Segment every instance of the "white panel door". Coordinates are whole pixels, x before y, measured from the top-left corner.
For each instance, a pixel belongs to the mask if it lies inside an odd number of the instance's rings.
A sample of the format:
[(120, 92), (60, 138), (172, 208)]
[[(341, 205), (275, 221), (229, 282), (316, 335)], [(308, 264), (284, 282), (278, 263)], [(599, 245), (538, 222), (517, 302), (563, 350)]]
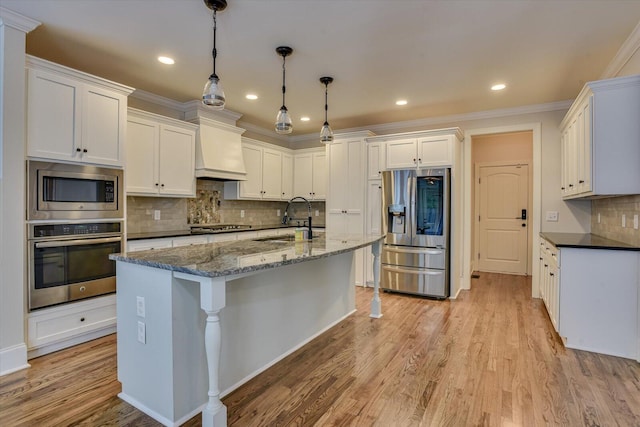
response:
[(293, 157), (294, 156), (287, 154), (282, 153), (282, 184), (281, 199), (288, 200), (293, 197)]
[(346, 233), (346, 219), (345, 221), (347, 203), (349, 195), (348, 166), (348, 142), (340, 139), (329, 146), (329, 159), (328, 163), (329, 171), (329, 191), (326, 208), (327, 213), (326, 224), (328, 231), (334, 233)]
[(253, 198), (258, 199), (262, 198), (262, 177), (263, 173), (262, 164), (262, 149), (258, 147), (246, 144), (243, 144), (242, 151), (246, 172), (246, 181), (240, 182), (240, 196), (243, 198)]
[(127, 130), (126, 157), (126, 172), (125, 179), (127, 192), (132, 193), (156, 195), (159, 190), (159, 180), (157, 167), (158, 163), (158, 154), (159, 126), (155, 123), (140, 119), (129, 119)]
[(81, 123), (80, 119), (81, 109), (81, 86), (76, 81), (62, 77), (35, 70), (29, 70), (28, 78), (27, 107), (27, 152), (29, 156), (42, 158), (77, 161), (81, 161)]
[(478, 270), (482, 271), (521, 274), (527, 274), (527, 247), (528, 243), (527, 220), (521, 219), (523, 209), (530, 213), (528, 205), (528, 165), (508, 165), (506, 166), (484, 166), (479, 168), (479, 191), (475, 192), (479, 200), (479, 243)]
[(181, 195), (195, 197), (195, 134), (180, 128), (161, 124), (160, 131), (159, 156), (159, 168), (160, 194), (171, 195)]
[(301, 196), (307, 198), (312, 198), (313, 187), (312, 182), (312, 178), (313, 158), (312, 153), (305, 153), (303, 154), (295, 155), (294, 160), (294, 181), (293, 179), (294, 196)]
[(417, 141), (414, 139), (408, 139), (406, 140), (402, 140), (388, 141), (386, 144), (386, 169), (396, 169), (413, 168), (417, 166)]
[(88, 87), (84, 101), (83, 132), (82, 136), (83, 146), (83, 160), (93, 163), (108, 165), (122, 165), (122, 155), (124, 134), (123, 130), (124, 120), (121, 114), (126, 108), (126, 97), (95, 87)]
[(381, 179), (381, 174), (385, 167), (384, 163), (383, 152), (384, 143), (380, 142), (373, 143), (367, 144), (367, 175), (368, 179)]
[(264, 148), (262, 154), (262, 198), (269, 199), (281, 199), (282, 179), (282, 164), (281, 153), (277, 151)]
[(346, 181), (344, 184), (347, 195), (345, 202), (346, 212), (346, 233), (364, 233), (364, 217), (363, 213), (366, 189), (364, 183), (365, 170), (364, 169), (364, 160), (363, 143), (360, 139), (348, 141), (346, 144), (347, 159), (346, 170)]
[(326, 200), (327, 174), (326, 156), (325, 151), (321, 153), (313, 153), (312, 180), (313, 192), (313, 200)]

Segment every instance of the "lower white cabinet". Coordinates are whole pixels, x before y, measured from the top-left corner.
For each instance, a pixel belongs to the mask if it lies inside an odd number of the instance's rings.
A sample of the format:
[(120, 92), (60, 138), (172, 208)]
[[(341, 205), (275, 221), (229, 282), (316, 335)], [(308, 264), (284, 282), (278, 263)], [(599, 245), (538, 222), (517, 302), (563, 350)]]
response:
[(558, 247), (541, 237), (540, 252), (540, 293), (551, 321), (566, 347), (581, 350), (640, 360), (640, 269), (640, 252), (627, 250)]
[(127, 251), (130, 252), (149, 250), (156, 249), (169, 248), (173, 246), (173, 242), (171, 238), (159, 238), (155, 239), (147, 239), (128, 241), (127, 244)]
[(192, 236), (187, 236), (174, 238), (172, 241), (172, 246), (175, 247), (186, 246), (204, 244), (210, 243), (207, 235), (194, 235)]
[(27, 342), (30, 358), (36, 357), (106, 335), (115, 332), (116, 324), (116, 298), (114, 294), (33, 311), (27, 314)]

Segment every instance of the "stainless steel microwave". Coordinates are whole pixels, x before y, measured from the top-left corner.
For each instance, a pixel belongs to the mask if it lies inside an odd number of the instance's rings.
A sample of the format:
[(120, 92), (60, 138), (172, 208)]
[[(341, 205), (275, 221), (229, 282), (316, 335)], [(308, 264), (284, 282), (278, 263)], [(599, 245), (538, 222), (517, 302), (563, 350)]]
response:
[(123, 171), (119, 169), (105, 168), (93, 166), (34, 161), (27, 161), (27, 186), (28, 190), (27, 207), (27, 220), (65, 220), (88, 219), (123, 218), (124, 214), (123, 197)]

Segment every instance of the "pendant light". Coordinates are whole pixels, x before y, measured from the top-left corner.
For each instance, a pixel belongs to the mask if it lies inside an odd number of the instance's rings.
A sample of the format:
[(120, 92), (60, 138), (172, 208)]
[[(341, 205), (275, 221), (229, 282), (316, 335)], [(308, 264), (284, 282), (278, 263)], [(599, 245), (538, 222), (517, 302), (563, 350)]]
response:
[(332, 130), (328, 122), (327, 117), (328, 107), (327, 103), (328, 91), (328, 85), (333, 82), (333, 77), (321, 77), (320, 82), (325, 85), (325, 120), (320, 132), (320, 142), (324, 144), (331, 144), (334, 138)]
[(206, 83), (203, 91), (202, 100), (204, 104), (211, 107), (212, 109), (219, 110), (223, 109), (225, 105), (225, 95), (219, 78), (216, 73), (216, 58), (217, 54), (216, 45), (216, 34), (217, 24), (216, 20), (217, 12), (225, 9), (227, 5), (227, 0), (204, 0), (205, 5), (213, 11), (213, 48), (212, 52), (213, 62), (213, 71)]
[(275, 126), (275, 131), (279, 134), (289, 134), (293, 131), (291, 117), (285, 105), (285, 94), (286, 90), (285, 85), (285, 63), (286, 57), (292, 53), (293, 49), (287, 46), (281, 46), (276, 48), (276, 52), (283, 58), (282, 73), (283, 77), (282, 92), (283, 101), (282, 106), (279, 111), (277, 115)]

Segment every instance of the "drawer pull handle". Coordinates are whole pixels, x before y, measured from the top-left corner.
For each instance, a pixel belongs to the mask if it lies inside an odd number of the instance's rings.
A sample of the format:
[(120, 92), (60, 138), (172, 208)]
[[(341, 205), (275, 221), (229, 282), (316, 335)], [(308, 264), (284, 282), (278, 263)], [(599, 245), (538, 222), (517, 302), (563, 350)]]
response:
[(85, 318), (83, 317), (79, 319), (81, 320), (79, 321), (84, 322), (85, 320)]

